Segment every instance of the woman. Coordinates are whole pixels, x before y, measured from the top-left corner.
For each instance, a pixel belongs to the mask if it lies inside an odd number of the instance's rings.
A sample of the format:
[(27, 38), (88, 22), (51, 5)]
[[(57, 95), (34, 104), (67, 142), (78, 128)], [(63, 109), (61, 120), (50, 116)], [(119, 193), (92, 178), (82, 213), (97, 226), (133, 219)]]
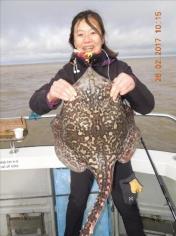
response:
[[(30, 100), (30, 106), (33, 111), (39, 114), (44, 114), (58, 107), (62, 100), (66, 101), (70, 101), (74, 100), (77, 94), (73, 86), (72, 85), (81, 77), (90, 65), (96, 72), (113, 81), (110, 95), (114, 101), (119, 94), (130, 103), (132, 109), (142, 114), (146, 114), (152, 110), (154, 106), (154, 97), (146, 87), (146, 86), (139, 81), (133, 73), (130, 67), (125, 63), (116, 58), (117, 54), (110, 50), (107, 46), (105, 40), (105, 31), (102, 19), (97, 13), (90, 10), (81, 12), (73, 18), (69, 41), (74, 50), (70, 60), (56, 75), (48, 84), (46, 84), (34, 93)], [(144, 235), (142, 222), (137, 204), (134, 198), (135, 197), (135, 193), (141, 191), (141, 187), (136, 179), (131, 166), (131, 163), (121, 164), (117, 162), (115, 166), (113, 186), (112, 189), (112, 196), (114, 203), (121, 215), (128, 235), (134, 236), (140, 236)], [(71, 170), (71, 191), (67, 210), (65, 236), (78, 236), (82, 225), (83, 216), (87, 201), (93, 181), (93, 176), (88, 169), (84, 173), (76, 173)]]

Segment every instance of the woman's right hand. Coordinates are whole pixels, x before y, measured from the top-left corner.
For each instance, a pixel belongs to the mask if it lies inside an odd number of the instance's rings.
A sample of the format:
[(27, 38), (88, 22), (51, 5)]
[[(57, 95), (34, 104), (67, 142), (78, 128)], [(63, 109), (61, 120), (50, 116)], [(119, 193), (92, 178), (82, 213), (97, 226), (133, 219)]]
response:
[(73, 101), (75, 98), (77, 94), (73, 86), (69, 83), (63, 79), (59, 79), (58, 81), (54, 81), (47, 95), (47, 98), (49, 102), (51, 102), (55, 101), (59, 99), (61, 99), (65, 101)]

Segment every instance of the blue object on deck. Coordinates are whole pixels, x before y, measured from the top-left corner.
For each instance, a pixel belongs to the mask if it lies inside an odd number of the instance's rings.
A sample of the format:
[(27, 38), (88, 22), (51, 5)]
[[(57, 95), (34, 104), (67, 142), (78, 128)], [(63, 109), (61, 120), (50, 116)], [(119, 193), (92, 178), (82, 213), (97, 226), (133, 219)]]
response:
[(34, 112), (31, 112), (30, 116), (29, 114), (29, 120), (37, 120), (41, 118), (42, 117), (38, 114)]
[[(66, 214), (66, 211), (68, 202), (68, 198), (70, 191), (70, 170), (65, 168), (61, 169), (54, 169), (53, 171), (54, 181), (54, 185), (56, 197), (56, 209), (57, 221), (58, 235), (60, 236), (64, 236)], [(110, 236), (112, 235), (111, 230), (111, 223), (112, 225), (111, 218), (111, 212), (109, 204), (107, 202), (98, 221), (94, 232), (94, 236)], [(90, 212), (95, 202), (98, 190), (98, 186), (95, 180), (87, 203), (87, 207), (85, 211), (83, 225), (86, 220), (87, 216)]]

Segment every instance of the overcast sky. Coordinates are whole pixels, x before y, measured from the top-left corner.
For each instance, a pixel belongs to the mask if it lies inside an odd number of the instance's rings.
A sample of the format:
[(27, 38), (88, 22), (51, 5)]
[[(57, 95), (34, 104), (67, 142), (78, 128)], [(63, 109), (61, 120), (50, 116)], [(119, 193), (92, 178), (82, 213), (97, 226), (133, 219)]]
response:
[[(68, 40), (72, 18), (80, 11), (90, 9), (97, 11), (103, 18), (106, 30), (106, 40), (109, 47), (119, 52), (119, 57), (138, 56), (154, 56), (154, 44), (155, 38), (159, 37), (161, 40), (162, 54), (176, 54), (176, 16), (175, 12), (176, 6), (176, 1), (133, 0), (129, 1), (122, 1), (116, 0), (112, 1), (92, 0), (87, 1), (83, 0), (76, 1), (72, 0), (71, 1), (49, 0), (0, 0), (1, 22), (0, 35), (1, 57), (1, 63), (6, 64), (55, 61), (64, 60), (68, 59), (72, 50), (68, 42)], [(156, 34), (154, 28), (156, 23), (154, 16), (155, 11), (161, 11), (161, 33)]]

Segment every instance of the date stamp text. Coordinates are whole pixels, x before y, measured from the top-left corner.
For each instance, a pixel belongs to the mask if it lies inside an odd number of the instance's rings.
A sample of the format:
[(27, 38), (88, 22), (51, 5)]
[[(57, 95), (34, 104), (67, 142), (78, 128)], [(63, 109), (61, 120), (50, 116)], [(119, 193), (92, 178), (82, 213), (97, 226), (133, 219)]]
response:
[(156, 10), (158, 11), (155, 11), (154, 16), (155, 23), (154, 28), (155, 33), (154, 46), (154, 53), (155, 57), (154, 62), (154, 77), (155, 81), (161, 81), (162, 77), (162, 42), (161, 38), (162, 26), (162, 21), (161, 23), (162, 18), (162, 14), (160, 10)]

